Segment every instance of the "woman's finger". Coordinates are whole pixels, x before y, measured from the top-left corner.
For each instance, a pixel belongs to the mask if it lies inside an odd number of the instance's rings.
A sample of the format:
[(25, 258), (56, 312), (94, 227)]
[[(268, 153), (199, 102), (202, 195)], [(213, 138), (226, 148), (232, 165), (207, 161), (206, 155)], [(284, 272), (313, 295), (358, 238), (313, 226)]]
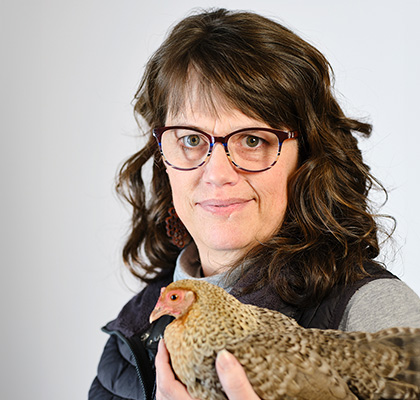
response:
[(233, 355), (226, 350), (223, 350), (218, 353), (216, 360), (216, 369), (221, 383), (226, 393), (229, 400), (259, 400), (259, 398), (254, 391), (249, 381), (243, 368)]

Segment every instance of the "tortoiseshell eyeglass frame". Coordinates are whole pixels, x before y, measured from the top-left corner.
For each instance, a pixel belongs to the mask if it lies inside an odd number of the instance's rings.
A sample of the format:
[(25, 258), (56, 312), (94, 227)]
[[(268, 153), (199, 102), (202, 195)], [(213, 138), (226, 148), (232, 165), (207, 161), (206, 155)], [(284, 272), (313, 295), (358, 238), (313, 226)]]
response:
[[(164, 162), (174, 169), (184, 171), (194, 170), (199, 168), (206, 163), (210, 156), (213, 148), (216, 143), (222, 143), (228, 158), (235, 167), (246, 172), (260, 172), (265, 171), (273, 167), (276, 163), (280, 154), (282, 144), (285, 140), (292, 139), (296, 139), (299, 135), (297, 131), (285, 131), (276, 129), (261, 127), (252, 127), (236, 130), (225, 136), (214, 136), (197, 128), (186, 126), (166, 126), (162, 127), (153, 128), (153, 136), (156, 138), (158, 146)], [(277, 136), (279, 145), (276, 158), (272, 164), (265, 168), (257, 170), (252, 170), (241, 167), (231, 158), (228, 148), (228, 142), (229, 138), (236, 134), (246, 132), (250, 132), (252, 131), (259, 131), (270, 132)], [(198, 133), (205, 136), (209, 141), (209, 150), (206, 156), (200, 164), (196, 166), (188, 168), (180, 168), (170, 163), (166, 158), (162, 150), (161, 138), (164, 132), (172, 129), (180, 129)]]

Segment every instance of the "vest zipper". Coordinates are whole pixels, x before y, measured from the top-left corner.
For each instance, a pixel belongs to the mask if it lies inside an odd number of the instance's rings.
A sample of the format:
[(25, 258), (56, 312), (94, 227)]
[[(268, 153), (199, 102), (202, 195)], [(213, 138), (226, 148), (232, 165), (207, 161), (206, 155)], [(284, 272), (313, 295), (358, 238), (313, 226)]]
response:
[(118, 337), (123, 343), (127, 345), (134, 360), (134, 364), (143, 394), (143, 398), (146, 400), (152, 400), (152, 394), (149, 394), (144, 381), (143, 382), (143, 377), (141, 373), (139, 360), (135, 350), (138, 346), (134, 343), (133, 343), (120, 332), (115, 330), (110, 331), (105, 328), (102, 328), (102, 331), (110, 335), (114, 335)]

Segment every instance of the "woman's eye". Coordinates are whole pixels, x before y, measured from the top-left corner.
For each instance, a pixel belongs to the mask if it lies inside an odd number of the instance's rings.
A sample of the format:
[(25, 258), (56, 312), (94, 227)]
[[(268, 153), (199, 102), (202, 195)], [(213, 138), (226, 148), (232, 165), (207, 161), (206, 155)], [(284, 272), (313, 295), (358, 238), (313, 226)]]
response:
[(261, 140), (261, 139), (255, 136), (247, 136), (245, 139), (245, 143), (247, 147), (251, 147), (252, 148), (256, 147), (260, 144)]
[(182, 138), (183, 144), (188, 147), (197, 147), (199, 144), (200, 146), (201, 139), (199, 135), (189, 135)]

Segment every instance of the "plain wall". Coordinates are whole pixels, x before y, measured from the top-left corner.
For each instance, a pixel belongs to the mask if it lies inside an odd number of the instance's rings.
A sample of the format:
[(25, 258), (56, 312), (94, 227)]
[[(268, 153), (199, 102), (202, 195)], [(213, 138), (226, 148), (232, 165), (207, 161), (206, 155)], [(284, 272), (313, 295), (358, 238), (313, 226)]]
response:
[(115, 174), (121, 163), (140, 146), (130, 104), (147, 59), (162, 41), (169, 26), (196, 7), (221, 6), (234, 9), (250, 9), (281, 21), (318, 47), (329, 59), (335, 71), (338, 97), (349, 114), (373, 122), (375, 130), (371, 139), (361, 141), (365, 156), (375, 175), (391, 190), (389, 200), (382, 212), (394, 215), (399, 220), (394, 255), (387, 260), (388, 267), (420, 294), (420, 275), (417, 255), (420, 219), (417, 207), (419, 199), (419, 114), (420, 26), (417, 21), (420, 9), (418, 1), (371, 1), (303, 0), (179, 1), (41, 0), (6, 0), (1, 3), (0, 39), (1, 43), (1, 209), (1, 305), (2, 309), (0, 399), (74, 400), (86, 398), (106, 337), (99, 328), (115, 317), (122, 306), (138, 289), (138, 285), (123, 269), (120, 252), (128, 226), (129, 213), (113, 192)]

